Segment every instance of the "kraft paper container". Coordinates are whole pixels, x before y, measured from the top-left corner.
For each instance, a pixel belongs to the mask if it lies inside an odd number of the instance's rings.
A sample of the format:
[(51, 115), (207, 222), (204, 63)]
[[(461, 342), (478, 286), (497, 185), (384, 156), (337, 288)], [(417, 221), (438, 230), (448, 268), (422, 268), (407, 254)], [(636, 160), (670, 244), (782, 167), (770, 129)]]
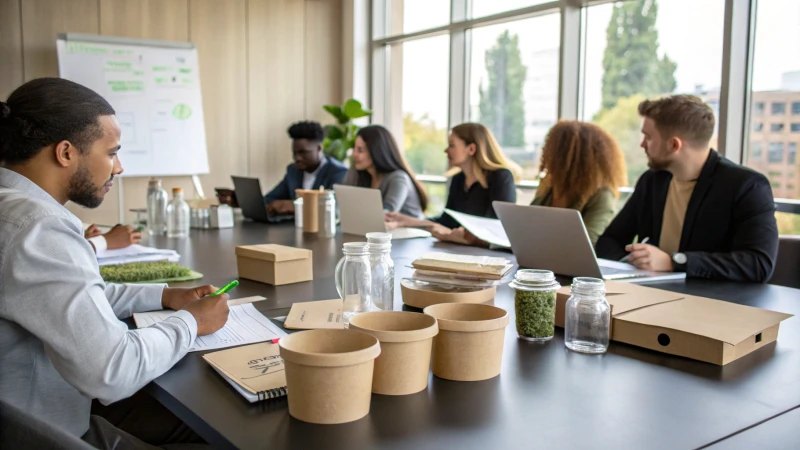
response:
[(372, 388), (373, 393), (388, 395), (405, 395), (419, 392), (427, 388), (433, 337), (439, 332), (435, 317), (419, 313), (395, 311), (384, 311), (359, 314), (350, 319), (350, 329), (360, 331), (376, 337), (380, 341), (381, 355), (376, 359)]
[(315, 233), (319, 232), (319, 211), (318, 207), (321, 191), (317, 190), (296, 189), (296, 196), (303, 198), (303, 228), (304, 232)]
[(376, 337), (358, 331), (341, 329), (343, 330), (313, 330), (298, 332), (282, 338), (279, 343), (281, 356), (285, 361), (289, 411), (291, 416), (305, 422), (321, 424), (335, 424), (355, 421), (367, 415), (370, 408), (374, 361), (381, 352), (380, 345)]
[(433, 339), (433, 374), (441, 378), (459, 381), (478, 381), (492, 378), (500, 374), (505, 328), (509, 322), (507, 311), (494, 306), (478, 304), (439, 304), (425, 308), (423, 312), (436, 318), (439, 326), (439, 334)]
[(477, 290), (465, 288), (456, 288), (448, 289), (431, 284), (407, 279), (401, 280), (401, 291), (403, 303), (410, 306), (422, 309), (432, 305), (444, 303), (484, 303), (494, 300), (496, 293), (496, 287), (491, 287)]

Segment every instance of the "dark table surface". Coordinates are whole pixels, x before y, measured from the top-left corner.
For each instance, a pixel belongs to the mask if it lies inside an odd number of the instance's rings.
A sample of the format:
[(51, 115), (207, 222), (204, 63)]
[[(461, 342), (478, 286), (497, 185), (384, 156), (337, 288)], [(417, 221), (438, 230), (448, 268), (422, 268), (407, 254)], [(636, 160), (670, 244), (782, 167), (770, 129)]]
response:
[[(200, 353), (191, 353), (148, 387), (148, 391), (213, 445), (220, 448), (446, 448), (639, 448), (658, 449), (695, 448), (713, 443), (800, 405), (800, 319), (793, 317), (781, 323), (779, 341), (722, 367), (613, 342), (605, 355), (586, 355), (569, 352), (563, 344), (563, 330), (557, 329), (555, 339), (544, 345), (518, 340), (514, 326), (513, 289), (500, 286), (494, 304), (508, 310), (512, 323), (507, 327), (501, 376), (482, 382), (453, 382), (431, 376), (427, 391), (400, 397), (373, 395), (370, 414), (357, 422), (340, 425), (312, 425), (290, 418), (285, 398), (250, 405), (202, 360)], [(242, 279), (231, 297), (262, 295), (268, 299), (254, 305), (268, 317), (285, 315), (292, 303), (337, 298), (332, 276), (344, 242), (366, 240), (362, 237), (339, 234), (331, 240), (304, 234), (290, 225), (269, 226), (241, 221), (231, 230), (193, 230), (189, 240), (149, 239), (144, 244), (179, 250), (184, 264), (206, 275), (197, 284), (223, 285), (238, 276), (234, 246), (273, 243), (307, 248), (313, 251), (314, 281), (276, 287)], [(690, 280), (654, 283), (654, 287), (800, 315), (800, 291), (776, 286)], [(504, 255), (515, 261), (510, 253), (441, 243), (429, 238), (395, 241), (392, 250), (397, 282), (412, 271), (407, 267), (413, 259), (429, 250), (475, 254)], [(395, 290), (395, 309), (410, 309), (402, 305), (399, 286)]]

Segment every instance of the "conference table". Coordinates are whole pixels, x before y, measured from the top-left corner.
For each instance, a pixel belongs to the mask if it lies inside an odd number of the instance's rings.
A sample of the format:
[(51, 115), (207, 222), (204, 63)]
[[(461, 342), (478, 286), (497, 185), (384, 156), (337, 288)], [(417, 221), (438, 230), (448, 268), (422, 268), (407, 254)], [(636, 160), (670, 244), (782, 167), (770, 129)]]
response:
[[(430, 376), (428, 389), (408, 396), (373, 395), (370, 413), (362, 420), (340, 425), (314, 425), (291, 418), (285, 398), (249, 404), (206, 363), (199, 352), (191, 353), (147, 387), (147, 391), (216, 448), (267, 449), (441, 448), (468, 449), (477, 448), (623, 448), (676, 449), (705, 447), (738, 448), (736, 443), (768, 433), (774, 449), (796, 446), (800, 398), (800, 319), (794, 316), (781, 324), (778, 341), (722, 367), (614, 342), (604, 356), (573, 353), (564, 347), (563, 330), (557, 328), (554, 339), (543, 344), (518, 340), (514, 325), (513, 288), (500, 286), (493, 304), (507, 310), (512, 321), (506, 329), (501, 376), (481, 382), (454, 382)], [(312, 249), (314, 281), (276, 287), (242, 279), (231, 298), (259, 295), (267, 298), (253, 305), (267, 317), (285, 316), (293, 303), (338, 298), (332, 275), (344, 242), (366, 241), (364, 237), (338, 233), (333, 239), (304, 233), (292, 224), (269, 225), (239, 220), (233, 229), (192, 231), (188, 239), (147, 238), (143, 244), (178, 250), (182, 264), (204, 274), (196, 283), (221, 286), (237, 277), (235, 246), (271, 243)], [(800, 291), (779, 286), (693, 280), (651, 283), (652, 287), (800, 315)], [(411, 261), (429, 251), (501, 256), (517, 261), (511, 253), (439, 242), (432, 238), (395, 240), (392, 249), (396, 281), (394, 310), (416, 310), (403, 305), (398, 282), (411, 274)], [(795, 427), (784, 425), (793, 416)]]

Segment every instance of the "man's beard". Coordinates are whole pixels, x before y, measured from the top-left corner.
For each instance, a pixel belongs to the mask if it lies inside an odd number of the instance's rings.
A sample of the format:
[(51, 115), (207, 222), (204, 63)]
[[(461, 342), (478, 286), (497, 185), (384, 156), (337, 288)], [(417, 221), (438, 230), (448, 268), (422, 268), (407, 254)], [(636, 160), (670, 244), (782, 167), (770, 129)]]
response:
[(649, 155), (647, 155), (647, 164), (649, 169), (654, 172), (666, 170), (669, 166), (669, 161), (663, 160), (659, 160), (655, 159)]
[[(72, 177), (69, 184), (68, 199), (77, 204), (87, 208), (97, 208), (102, 202), (104, 198), (99, 195), (103, 186), (99, 188), (94, 185), (92, 181), (91, 176), (87, 168), (82, 163), (76, 172)], [(109, 181), (113, 180), (113, 174), (112, 176)]]

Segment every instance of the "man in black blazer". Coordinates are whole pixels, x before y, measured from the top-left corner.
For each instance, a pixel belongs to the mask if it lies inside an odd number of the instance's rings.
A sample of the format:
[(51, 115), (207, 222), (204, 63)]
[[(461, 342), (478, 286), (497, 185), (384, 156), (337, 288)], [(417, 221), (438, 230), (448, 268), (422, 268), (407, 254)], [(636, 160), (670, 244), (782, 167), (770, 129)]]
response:
[[(643, 118), (642, 132), (644, 136), (641, 145), (647, 155), (650, 170), (641, 176), (631, 197), (597, 242), (596, 251), (598, 257), (617, 260), (629, 255), (629, 263), (646, 270), (686, 272), (688, 277), (751, 282), (766, 282), (772, 274), (777, 252), (778, 238), (774, 200), (769, 182), (762, 174), (731, 162), (709, 147), (715, 124), (713, 110), (696, 96), (678, 95), (655, 100), (646, 100), (639, 105), (639, 113)], [(633, 242), (636, 236), (640, 242), (647, 238), (646, 244)]]
[(324, 138), (324, 130), (318, 122), (298, 122), (289, 127), (287, 131), (292, 141), (292, 151), (294, 162), (287, 167), (285, 178), (264, 197), (264, 201), (271, 213), (280, 214), (294, 214), (294, 208), (293, 200), (296, 198), (295, 189), (319, 189), (321, 185), (326, 189), (332, 189), (333, 185), (341, 183), (347, 171), (346, 167), (335, 159), (326, 157), (323, 151), (322, 142)]

